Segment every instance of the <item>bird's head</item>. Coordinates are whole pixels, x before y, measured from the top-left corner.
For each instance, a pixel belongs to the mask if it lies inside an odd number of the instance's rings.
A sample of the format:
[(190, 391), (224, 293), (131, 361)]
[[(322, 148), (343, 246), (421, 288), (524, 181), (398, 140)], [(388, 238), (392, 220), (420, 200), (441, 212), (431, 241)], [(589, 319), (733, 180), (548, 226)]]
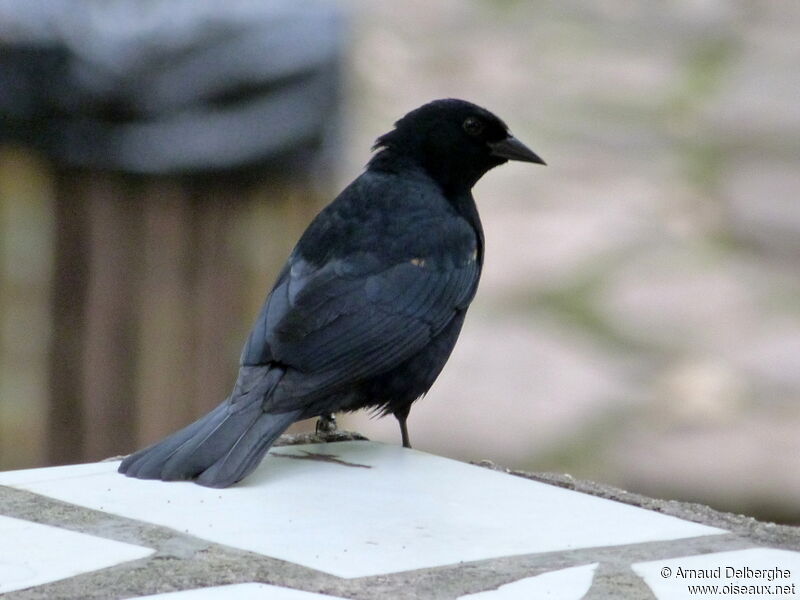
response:
[(491, 112), (467, 101), (455, 99), (443, 99), (430, 102), (410, 112), (396, 122), (394, 129), (378, 138), (373, 149), (378, 151), (369, 164), (382, 167), (410, 162), (422, 168), (445, 188), (470, 188), (489, 170), (510, 160), (546, 164), (542, 159), (510, 133), (505, 123)]

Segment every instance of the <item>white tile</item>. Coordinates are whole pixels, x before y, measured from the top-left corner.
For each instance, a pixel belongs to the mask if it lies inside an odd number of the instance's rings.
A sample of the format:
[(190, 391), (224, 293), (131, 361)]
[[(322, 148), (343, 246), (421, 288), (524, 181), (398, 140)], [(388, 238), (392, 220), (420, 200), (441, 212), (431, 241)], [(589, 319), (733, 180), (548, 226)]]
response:
[[(208, 489), (188, 482), (169, 483), (131, 479), (116, 474), (116, 462), (1, 473), (0, 482), (88, 507), (173, 528), (213, 541), (297, 563), (342, 577), (360, 577), (512, 555), (683, 538), (722, 533), (715, 529), (661, 514), (400, 447), (367, 442), (278, 447), (246, 481), (225, 490)], [(295, 460), (272, 454), (304, 456), (308, 453), (334, 454), (344, 461), (372, 467), (362, 468), (315, 460)]]
[[(632, 569), (642, 577), (659, 600), (691, 598), (720, 598), (739, 597), (751, 599), (758, 598), (796, 598), (800, 592), (800, 553), (767, 548), (755, 548), (745, 550), (714, 553), (633, 564)], [(716, 586), (716, 590), (706, 588), (704, 592), (693, 590), (688, 586)], [(778, 589), (777, 586), (789, 586), (785, 589)], [(748, 586), (768, 586), (758, 588)], [(733, 588), (725, 586), (738, 586)]]
[(141, 558), (153, 553), (152, 549), (97, 537), (5, 516), (0, 516), (0, 593), (27, 588)]
[(231, 585), (219, 586), (152, 595), (137, 597), (137, 600), (237, 600), (342, 600), (337, 597), (291, 589), (272, 585), (256, 583), (244, 583)]
[(588, 592), (593, 580), (595, 570), (599, 563), (595, 563), (555, 571), (523, 579), (503, 585), (494, 590), (460, 596), (457, 600), (516, 600), (521, 599), (548, 598), (554, 600), (580, 600)]

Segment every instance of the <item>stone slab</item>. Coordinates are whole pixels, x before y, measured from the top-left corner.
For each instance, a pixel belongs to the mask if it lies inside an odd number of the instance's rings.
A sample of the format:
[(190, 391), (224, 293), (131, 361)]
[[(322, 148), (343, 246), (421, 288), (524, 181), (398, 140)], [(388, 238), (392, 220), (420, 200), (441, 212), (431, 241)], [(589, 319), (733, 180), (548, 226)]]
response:
[(141, 481), (116, 474), (116, 461), (2, 473), (0, 483), (86, 507), (167, 527), (214, 542), (284, 560), (344, 578), (364, 577), (508, 556), (670, 540), (720, 534), (722, 530), (619, 503), (396, 446), (361, 441), (276, 448), (246, 481), (225, 490), (208, 489), (186, 482)]
[(589, 590), (598, 564), (594, 563), (555, 571), (532, 577), (526, 578), (503, 585), (496, 589), (477, 593), (459, 596), (458, 600), (513, 600), (525, 598), (547, 598), (551, 600), (581, 600)]
[(0, 515), (0, 594), (35, 586), (145, 557), (153, 553), (154, 549), (118, 542), (64, 529)]
[(344, 600), (338, 597), (320, 594), (260, 583), (244, 583), (221, 586), (217, 586), (137, 597), (137, 600)]

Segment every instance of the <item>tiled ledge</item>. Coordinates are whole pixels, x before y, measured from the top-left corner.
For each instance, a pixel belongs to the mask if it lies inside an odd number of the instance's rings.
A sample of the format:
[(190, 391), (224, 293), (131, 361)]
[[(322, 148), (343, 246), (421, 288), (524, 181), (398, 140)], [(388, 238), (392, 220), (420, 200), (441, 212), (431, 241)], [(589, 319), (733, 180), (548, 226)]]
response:
[[(0, 577), (0, 589), (10, 600), (40, 598), (130, 598), (185, 591), (165, 598), (281, 598), (301, 600), (318, 597), (365, 598), (473, 598), (477, 600), (516, 598), (690, 598), (688, 584), (798, 586), (800, 577), (800, 532), (684, 503), (654, 500), (604, 486), (560, 476), (504, 473), (492, 465), (487, 469), (419, 452), (345, 437), (345, 442), (276, 447), (248, 480), (227, 490), (214, 490), (190, 484), (132, 480), (116, 474), (116, 461), (0, 473)], [(241, 584), (217, 590), (210, 587)]]

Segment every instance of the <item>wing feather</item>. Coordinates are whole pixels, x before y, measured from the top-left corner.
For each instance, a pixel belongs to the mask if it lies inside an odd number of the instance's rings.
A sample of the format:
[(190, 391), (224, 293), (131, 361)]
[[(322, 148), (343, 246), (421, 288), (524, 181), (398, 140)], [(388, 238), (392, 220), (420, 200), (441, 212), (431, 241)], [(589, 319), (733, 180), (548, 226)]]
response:
[(480, 264), (467, 256), (458, 264), (453, 260), (408, 261), (381, 268), (374, 257), (365, 256), (361, 262), (349, 260), (346, 266), (335, 260), (316, 268), (297, 257), (290, 258), (290, 267), (285, 269), (264, 306), (243, 353), (243, 361), (274, 361), (287, 368), (285, 394), (278, 389), (270, 403), (285, 409), (346, 385), (381, 373), (399, 364), (424, 348), (469, 302), (474, 294), (480, 273)]

